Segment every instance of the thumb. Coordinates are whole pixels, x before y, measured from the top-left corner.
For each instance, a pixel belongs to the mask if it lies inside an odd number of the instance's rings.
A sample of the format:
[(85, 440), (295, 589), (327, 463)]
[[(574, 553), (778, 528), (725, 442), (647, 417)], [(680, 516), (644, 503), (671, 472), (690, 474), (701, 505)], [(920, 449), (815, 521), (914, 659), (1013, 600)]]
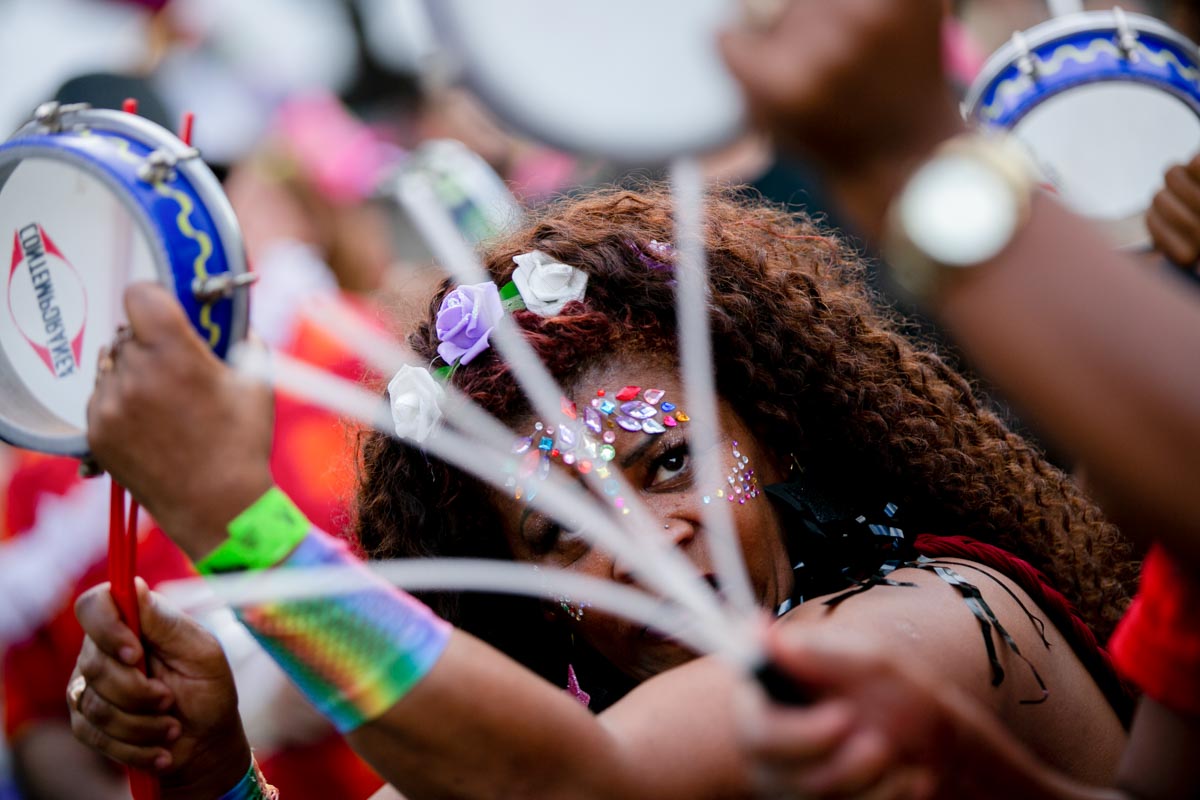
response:
[(220, 647), (210, 633), (159, 593), (151, 591), (144, 580), (137, 578), (136, 585), (143, 639), (158, 656), (166, 660), (180, 659), (199, 660), (211, 657), (214, 646), (219, 654)]
[(151, 345), (189, 334), (195, 336), (191, 324), (178, 300), (162, 285), (151, 282), (132, 283), (126, 290), (124, 297), (125, 310), (135, 339), (144, 344)]

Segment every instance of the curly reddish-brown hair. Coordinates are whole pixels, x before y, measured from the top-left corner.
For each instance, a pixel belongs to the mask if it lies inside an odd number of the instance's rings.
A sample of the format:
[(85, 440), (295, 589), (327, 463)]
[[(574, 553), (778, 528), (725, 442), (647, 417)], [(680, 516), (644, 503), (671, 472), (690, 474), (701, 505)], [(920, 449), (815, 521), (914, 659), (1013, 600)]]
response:
[[(901, 335), (897, 322), (878, 308), (866, 286), (863, 262), (853, 251), (806, 219), (716, 192), (707, 201), (707, 249), (711, 280), (711, 326), (717, 388), (756, 434), (783, 458), (793, 455), (802, 466), (899, 504), (911, 525), (942, 536), (963, 535), (999, 547), (1031, 563), (1068, 597), (1098, 637), (1106, 638), (1127, 605), (1137, 575), (1133, 549), (1075, 484), (1025, 440), (1008, 430), (965, 381), (935, 354)], [(549, 207), (534, 221), (493, 244), (485, 254), (486, 267), (499, 286), (512, 279), (513, 256), (536, 249), (589, 273), (587, 297), (551, 319), (520, 311), (513, 318), (561, 384), (571, 388), (578, 374), (618, 352), (673, 352), (677, 348), (673, 272), (648, 243), (672, 239), (672, 203), (663, 188), (604, 191)], [(375, 557), (450, 556), (511, 557), (493, 513), (494, 496), (477, 482), (381, 434), (367, 434), (362, 444), (357, 530), (363, 548)], [(501, 419), (514, 419), (530, 412), (504, 361), (491, 349), (454, 373), (453, 383)], [(495, 603), (443, 597), (435, 603), (441, 612), (528, 663), (534, 659), (513, 642), (516, 613)], [(435, 314), (450, 282), (432, 299), (429, 316), (408, 340), (422, 358), (436, 360)]]

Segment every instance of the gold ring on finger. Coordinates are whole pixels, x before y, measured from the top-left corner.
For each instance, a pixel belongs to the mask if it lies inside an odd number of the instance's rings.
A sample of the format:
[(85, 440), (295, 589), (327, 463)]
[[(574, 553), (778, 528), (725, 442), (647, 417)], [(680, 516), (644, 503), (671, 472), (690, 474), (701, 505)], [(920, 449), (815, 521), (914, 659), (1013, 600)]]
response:
[(87, 680), (81, 675), (77, 675), (69, 682), (67, 693), (70, 704), (75, 711), (82, 713), (79, 704), (82, 696), (87, 687)]

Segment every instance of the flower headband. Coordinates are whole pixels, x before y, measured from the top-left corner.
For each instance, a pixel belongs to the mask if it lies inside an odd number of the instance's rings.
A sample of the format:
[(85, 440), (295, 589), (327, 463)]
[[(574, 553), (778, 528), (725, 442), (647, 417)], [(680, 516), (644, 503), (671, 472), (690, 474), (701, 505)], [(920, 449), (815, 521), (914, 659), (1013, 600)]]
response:
[(582, 300), (586, 294), (587, 274), (536, 250), (513, 257), (517, 267), (510, 282), (500, 289), (492, 281), (469, 285), (460, 285), (446, 295), (436, 316), (435, 326), (439, 344), (436, 351), (446, 365), (432, 372), (407, 365), (400, 369), (389, 384), (388, 391), (396, 435), (421, 443), (436, 432), (442, 420), (441, 404), (445, 391), (437, 381), (446, 382), (459, 366), (468, 364), (490, 347), (490, 335), (504, 312), (524, 309), (543, 317), (557, 316), (568, 303)]

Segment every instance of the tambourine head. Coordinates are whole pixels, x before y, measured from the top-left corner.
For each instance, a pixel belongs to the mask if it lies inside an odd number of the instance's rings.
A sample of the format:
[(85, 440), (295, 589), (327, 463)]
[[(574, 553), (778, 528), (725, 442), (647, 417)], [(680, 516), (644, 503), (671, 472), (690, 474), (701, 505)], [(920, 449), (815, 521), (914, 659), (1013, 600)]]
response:
[(533, 137), (573, 152), (604, 157), (625, 163), (661, 163), (675, 156), (708, 151), (735, 139), (742, 129), (744, 110), (741, 92), (725, 68), (716, 44), (719, 30), (738, 21), (739, 4), (733, 0), (609, 0), (603, 3), (576, 3), (557, 0), (507, 0), (497, 3), (468, 0), (425, 0), (447, 61), (460, 68), (467, 84), (503, 119)]
[(186, 153), (189, 149), (162, 128), (132, 115), (106, 111), (81, 111), (65, 117), (63, 128), (28, 125), (0, 148), (0, 236), (4, 244), (4, 302), (0, 310), (0, 438), (25, 448), (68, 455), (86, 454), (86, 408), (95, 380), (98, 354), (124, 320), (124, 288), (136, 281), (159, 281), (174, 291), (204, 338), (220, 356), (245, 333), (247, 308), (244, 296), (202, 304), (193, 295), (194, 278), (245, 273), (245, 262), (237, 226), (212, 173), (197, 161), (154, 175), (145, 168), (152, 152)]

